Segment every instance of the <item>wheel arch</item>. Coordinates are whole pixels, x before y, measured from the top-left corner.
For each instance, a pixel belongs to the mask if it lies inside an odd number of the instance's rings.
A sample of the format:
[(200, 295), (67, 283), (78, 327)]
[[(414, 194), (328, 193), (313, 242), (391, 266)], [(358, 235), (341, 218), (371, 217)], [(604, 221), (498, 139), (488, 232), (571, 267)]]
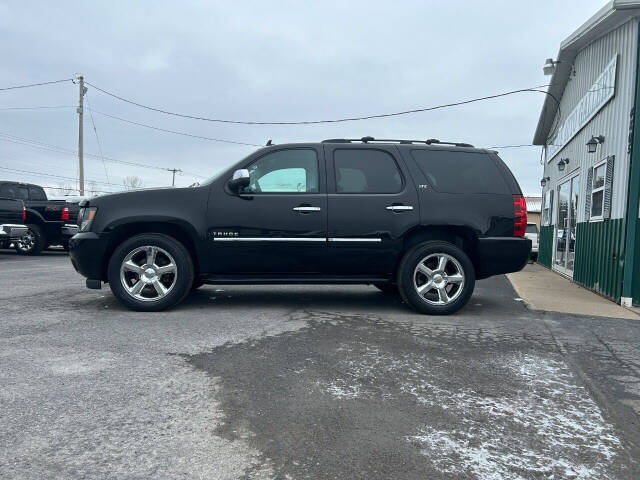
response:
[(45, 221), (40, 213), (32, 209), (26, 208), (25, 211), (26, 217), (24, 223), (27, 224), (34, 224), (42, 227)]
[(477, 234), (472, 228), (464, 226), (442, 226), (438, 225), (426, 226), (423, 225), (415, 227), (406, 233), (404, 237), (402, 252), (398, 259), (393, 277), (397, 276), (398, 268), (405, 253), (415, 246), (427, 241), (440, 240), (449, 242), (461, 248), (470, 258), (476, 272), (478, 271)]
[(156, 233), (166, 235), (183, 244), (192, 258), (195, 274), (199, 274), (200, 269), (199, 258), (201, 258), (197, 248), (198, 242), (197, 235), (194, 228), (180, 219), (167, 218), (162, 219), (145, 220), (141, 221), (137, 219), (128, 221), (124, 220), (120, 221), (115, 225), (109, 227), (109, 238), (102, 261), (102, 278), (106, 280), (109, 261), (116, 248), (124, 241), (136, 235), (147, 233)]

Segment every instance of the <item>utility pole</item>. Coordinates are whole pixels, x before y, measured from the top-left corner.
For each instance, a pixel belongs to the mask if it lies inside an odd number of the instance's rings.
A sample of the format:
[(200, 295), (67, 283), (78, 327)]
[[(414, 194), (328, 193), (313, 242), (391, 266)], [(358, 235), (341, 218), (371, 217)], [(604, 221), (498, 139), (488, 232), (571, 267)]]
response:
[(83, 153), (83, 97), (87, 90), (84, 86), (84, 79), (82, 75), (78, 76), (79, 92), (79, 104), (77, 111), (79, 118), (78, 143), (78, 156), (79, 166), (78, 170), (79, 174), (79, 195), (84, 197), (84, 176)]
[(177, 172), (183, 172), (181, 171), (183, 170), (174, 168), (172, 169), (166, 169), (171, 172), (172, 172), (173, 175), (172, 180), (172, 186), (175, 186), (175, 176)]

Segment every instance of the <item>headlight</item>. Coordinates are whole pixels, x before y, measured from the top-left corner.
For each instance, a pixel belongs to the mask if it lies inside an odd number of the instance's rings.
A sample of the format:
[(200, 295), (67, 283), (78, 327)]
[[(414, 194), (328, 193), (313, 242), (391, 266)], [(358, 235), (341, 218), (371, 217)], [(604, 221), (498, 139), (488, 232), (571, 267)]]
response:
[(79, 232), (85, 232), (90, 230), (94, 218), (97, 211), (97, 207), (87, 207), (80, 210), (78, 218), (78, 222)]

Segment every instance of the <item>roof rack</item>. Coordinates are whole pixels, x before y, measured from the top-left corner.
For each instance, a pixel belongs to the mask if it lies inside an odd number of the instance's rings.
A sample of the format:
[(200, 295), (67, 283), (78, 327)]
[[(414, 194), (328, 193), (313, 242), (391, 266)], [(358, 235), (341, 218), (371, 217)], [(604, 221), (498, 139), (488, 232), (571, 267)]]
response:
[(446, 142), (435, 139), (419, 140), (397, 139), (376, 139), (370, 136), (366, 136), (359, 139), (330, 139), (324, 140), (320, 143), (351, 143), (356, 142), (367, 143), (374, 142), (408, 144), (422, 144), (431, 145), (433, 144), (450, 145), (458, 147), (468, 147), (473, 148), (473, 145), (467, 143), (451, 142)]

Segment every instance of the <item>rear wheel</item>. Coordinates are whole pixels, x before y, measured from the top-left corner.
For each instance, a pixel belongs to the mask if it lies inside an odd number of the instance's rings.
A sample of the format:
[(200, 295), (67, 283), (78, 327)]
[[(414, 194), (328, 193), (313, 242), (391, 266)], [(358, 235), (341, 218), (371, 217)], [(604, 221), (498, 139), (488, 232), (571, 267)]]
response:
[(27, 234), (18, 241), (14, 243), (14, 247), (17, 253), (24, 255), (37, 255), (45, 248), (47, 241), (42, 229), (38, 225), (32, 224), (27, 224), (28, 229)]
[(455, 245), (444, 241), (429, 241), (415, 247), (405, 254), (401, 262), (398, 275), (400, 292), (404, 301), (421, 313), (433, 315), (442, 315), (454, 313), (465, 305), (472, 295), (475, 284), (475, 274), (473, 264), (465, 252)]
[(114, 295), (129, 308), (140, 311), (160, 311), (171, 307), (182, 301), (190, 291), (194, 276), (193, 264), (189, 253), (181, 243), (171, 237), (160, 234), (140, 234), (126, 241), (117, 248), (109, 261), (108, 274), (109, 285)]

